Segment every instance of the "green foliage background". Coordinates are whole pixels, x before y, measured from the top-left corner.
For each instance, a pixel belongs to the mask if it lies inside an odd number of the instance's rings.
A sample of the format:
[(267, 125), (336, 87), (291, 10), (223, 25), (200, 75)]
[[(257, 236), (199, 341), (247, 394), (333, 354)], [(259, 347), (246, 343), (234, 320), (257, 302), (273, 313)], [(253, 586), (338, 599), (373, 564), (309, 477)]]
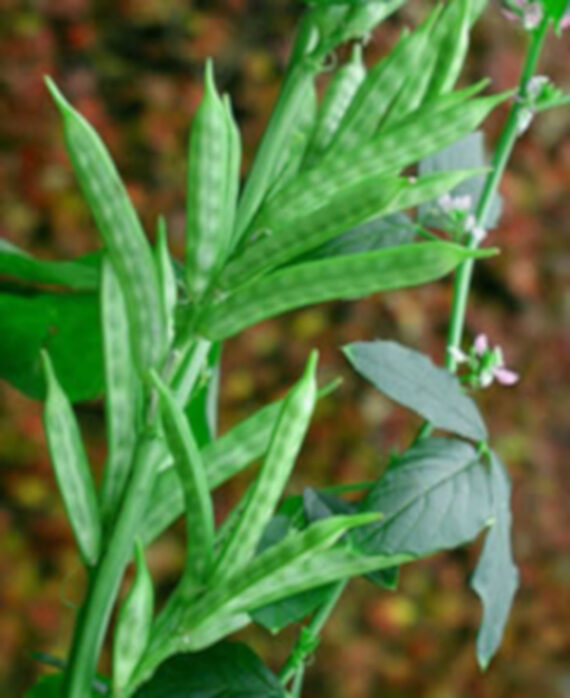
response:
[[(570, 544), (568, 457), (570, 306), (568, 291), (570, 129), (567, 110), (558, 110), (541, 117), (519, 144), (503, 187), (507, 207), (497, 239), (505, 254), (480, 265), (469, 322), (471, 332), (485, 331), (504, 346), (510, 364), (524, 374), (521, 384), (512, 390), (492, 388), (483, 396), (496, 446), (510, 466), (514, 481), (515, 551), (523, 581), (503, 648), (485, 676), (478, 673), (472, 645), (480, 608), (466, 582), (476, 551), (451, 553), (403, 570), (400, 593), (381, 592), (359, 579), (336, 611), (306, 684), (306, 698), (418, 697), (563, 698), (569, 690), (570, 674), (563, 661), (570, 651), (568, 594), (570, 567), (564, 555)], [(188, 125), (200, 99), (203, 60), (214, 55), (219, 85), (233, 95), (249, 159), (275, 98), (299, 5), (291, 0), (195, 2), (176, 0), (47, 0), (39, 4), (10, 0), (3, 5), (1, 54), (2, 68), (0, 196), (3, 200), (2, 237), (42, 257), (65, 259), (92, 251), (97, 243), (93, 225), (76, 187), (63, 148), (58, 117), (43, 86), (42, 75), (51, 74), (107, 141), (148, 230), (154, 230), (157, 214), (166, 213), (177, 253), (183, 245), (185, 154)], [(348, 342), (391, 337), (441, 357), (450, 297), (448, 282), (355, 303), (329, 305), (298, 312), (254, 328), (226, 345), (222, 384), (222, 429), (276, 396), (297, 377), (311, 346), (321, 349), (321, 378), (344, 375), (342, 390), (321, 403), (293, 482), (293, 492), (307, 485), (366, 479), (383, 467), (389, 450), (406, 444), (417, 426), (349, 370), (337, 347)], [(19, 696), (39, 669), (29, 656), (32, 649), (63, 655), (68, 644), (75, 604), (84, 582), (52, 477), (40, 419), (40, 405), (0, 385), (0, 608), (0, 694)], [(515, 84), (523, 46), (522, 34), (492, 7), (475, 31), (468, 78), (492, 75), (496, 92)], [(183, 528), (175, 528), (149, 551), (149, 564), (164, 593), (170, 589), (183, 558)], [(423, 3), (414, 0), (374, 35), (367, 54), (376, 59), (394, 39), (401, 24), (424, 14)], [(96, 468), (104, 459), (101, 403), (81, 404), (80, 417)], [(249, 630), (247, 639), (273, 665), (285, 660), (293, 635), (273, 640), (260, 630)], [(567, 38), (551, 43), (542, 69), (555, 80), (567, 80)], [(239, 494), (236, 483), (217, 494), (222, 515)], [(498, 132), (501, 112), (486, 123), (490, 139)]]

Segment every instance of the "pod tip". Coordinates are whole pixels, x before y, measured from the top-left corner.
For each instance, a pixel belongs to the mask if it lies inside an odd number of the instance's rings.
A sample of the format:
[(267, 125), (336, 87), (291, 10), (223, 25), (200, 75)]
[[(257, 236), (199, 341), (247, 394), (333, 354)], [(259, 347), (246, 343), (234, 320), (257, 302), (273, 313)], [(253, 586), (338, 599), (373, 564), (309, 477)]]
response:
[(46, 86), (57, 107), (62, 111), (69, 108), (69, 104), (59, 89), (54, 81), (50, 76), (46, 75), (44, 78), (44, 82)]

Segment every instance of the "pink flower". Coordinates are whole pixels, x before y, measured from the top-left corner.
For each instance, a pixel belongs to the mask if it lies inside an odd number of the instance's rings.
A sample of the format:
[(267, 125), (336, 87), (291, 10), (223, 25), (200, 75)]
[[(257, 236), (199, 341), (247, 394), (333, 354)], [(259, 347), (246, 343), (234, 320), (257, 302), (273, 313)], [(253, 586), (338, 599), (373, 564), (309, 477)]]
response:
[(498, 345), (491, 349), (488, 337), (484, 334), (478, 334), (468, 354), (457, 347), (449, 347), (448, 351), (458, 364), (464, 363), (468, 365), (469, 371), (467, 378), (474, 387), (478, 386), (484, 388), (488, 387), (495, 381), (502, 385), (510, 386), (519, 381), (519, 375), (510, 369), (506, 367), (502, 350)]

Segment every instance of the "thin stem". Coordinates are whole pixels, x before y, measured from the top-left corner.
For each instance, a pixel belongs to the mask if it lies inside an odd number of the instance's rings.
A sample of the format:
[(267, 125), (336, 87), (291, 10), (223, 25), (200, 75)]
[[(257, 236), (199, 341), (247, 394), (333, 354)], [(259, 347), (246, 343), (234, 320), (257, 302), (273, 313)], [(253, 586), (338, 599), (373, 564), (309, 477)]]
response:
[[(476, 210), (477, 227), (485, 228), (492, 203), (518, 136), (518, 128), (520, 112), (523, 107), (521, 99), (525, 97), (528, 84), (536, 70), (548, 28), (550, 18), (546, 17), (540, 26), (532, 33), (528, 51), (523, 67), (519, 84), (518, 96), (512, 106), (495, 151), (491, 170), (488, 176)], [(453, 301), (447, 341), (447, 350), (445, 360), (445, 367), (452, 372), (456, 371), (458, 364), (448, 348), (460, 346), (463, 335), (469, 294), (474, 266), (474, 259), (469, 259), (460, 266), (455, 279)], [(471, 235), (468, 240), (468, 248), (475, 249), (478, 245), (477, 238)]]
[(336, 583), (329, 593), (326, 600), (315, 613), (298, 640), (287, 661), (279, 673), (279, 677), (282, 684), (285, 686), (303, 665), (307, 656), (310, 652), (304, 651), (304, 646), (307, 637), (317, 640), (323, 628), (336, 606), (349, 581), (347, 579)]

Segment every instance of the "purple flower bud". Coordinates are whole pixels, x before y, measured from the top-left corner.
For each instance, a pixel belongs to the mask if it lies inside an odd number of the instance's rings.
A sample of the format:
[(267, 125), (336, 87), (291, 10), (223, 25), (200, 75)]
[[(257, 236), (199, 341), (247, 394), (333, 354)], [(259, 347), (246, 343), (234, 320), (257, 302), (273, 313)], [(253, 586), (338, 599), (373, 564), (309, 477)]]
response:
[(509, 386), (514, 384), (518, 382), (520, 378), (518, 374), (502, 366), (493, 369), (493, 376), (500, 384)]
[(489, 350), (489, 346), (488, 339), (486, 334), (479, 334), (475, 339), (473, 346), (475, 352), (477, 356), (481, 356)]

